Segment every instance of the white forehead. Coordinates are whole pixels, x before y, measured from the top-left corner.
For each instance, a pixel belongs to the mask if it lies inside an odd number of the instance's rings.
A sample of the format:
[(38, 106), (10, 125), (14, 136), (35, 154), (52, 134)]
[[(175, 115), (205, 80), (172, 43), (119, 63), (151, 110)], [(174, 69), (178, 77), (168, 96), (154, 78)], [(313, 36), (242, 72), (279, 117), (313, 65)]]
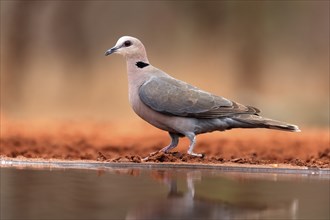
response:
[(116, 45), (120, 45), (124, 43), (124, 42), (130, 40), (128, 41), (135, 42), (140, 42), (141, 43), (138, 39), (130, 36), (123, 36), (120, 38), (119, 39), (116, 44)]

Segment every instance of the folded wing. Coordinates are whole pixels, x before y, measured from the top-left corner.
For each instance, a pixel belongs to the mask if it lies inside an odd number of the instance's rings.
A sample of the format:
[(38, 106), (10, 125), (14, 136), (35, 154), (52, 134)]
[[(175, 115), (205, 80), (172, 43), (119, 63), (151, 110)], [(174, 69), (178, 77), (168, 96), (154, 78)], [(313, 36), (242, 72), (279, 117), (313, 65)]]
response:
[(142, 102), (154, 110), (166, 114), (184, 117), (205, 118), (213, 118), (228, 117), (237, 114), (256, 114), (260, 112), (257, 108), (242, 105), (219, 96), (212, 95), (212, 94), (201, 90), (184, 82), (168, 77), (153, 77), (142, 85), (139, 90), (139, 95)]

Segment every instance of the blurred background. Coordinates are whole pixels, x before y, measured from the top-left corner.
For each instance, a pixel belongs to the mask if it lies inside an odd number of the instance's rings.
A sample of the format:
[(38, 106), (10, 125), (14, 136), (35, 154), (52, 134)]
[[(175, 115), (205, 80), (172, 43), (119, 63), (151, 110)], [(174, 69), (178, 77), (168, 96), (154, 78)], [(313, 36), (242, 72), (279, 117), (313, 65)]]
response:
[(329, 1), (158, 1), (27, 1), (1, 1), (1, 113), (4, 117), (19, 119), (53, 119), (140, 120), (129, 107), (127, 89), (126, 65), (124, 58), (114, 55), (106, 58), (103, 53), (115, 44), (119, 37), (126, 35), (137, 37), (145, 44), (150, 63), (175, 77), (208, 91), (234, 100), (260, 108), (265, 116), (306, 126), (329, 126)]

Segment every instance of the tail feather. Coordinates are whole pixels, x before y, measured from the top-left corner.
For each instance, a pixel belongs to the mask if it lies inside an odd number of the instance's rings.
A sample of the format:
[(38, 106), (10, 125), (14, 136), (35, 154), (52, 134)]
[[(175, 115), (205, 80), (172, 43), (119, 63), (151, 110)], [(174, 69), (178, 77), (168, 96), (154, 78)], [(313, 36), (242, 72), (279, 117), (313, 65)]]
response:
[(247, 124), (252, 127), (257, 128), (264, 128), (281, 130), (286, 131), (295, 132), (299, 132), (301, 131), (298, 126), (291, 124), (286, 123), (284, 122), (278, 121), (271, 119), (262, 117), (258, 115), (254, 115), (240, 114), (242, 115), (237, 115), (232, 119), (239, 121), (239, 122)]

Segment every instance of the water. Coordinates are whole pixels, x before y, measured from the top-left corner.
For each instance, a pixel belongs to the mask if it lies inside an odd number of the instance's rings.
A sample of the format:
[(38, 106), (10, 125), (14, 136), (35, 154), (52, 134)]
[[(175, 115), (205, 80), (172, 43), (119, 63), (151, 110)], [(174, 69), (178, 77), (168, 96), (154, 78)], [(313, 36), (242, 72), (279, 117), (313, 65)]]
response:
[(29, 168), (19, 169), (11, 167), (1, 167), (1, 219), (133, 219), (263, 219), (329, 219), (330, 195), (329, 175), (252, 173), (234, 172), (225, 172), (217, 170), (194, 169), (101, 168), (96, 170), (86, 169), (72, 169), (50, 168), (36, 169)]

